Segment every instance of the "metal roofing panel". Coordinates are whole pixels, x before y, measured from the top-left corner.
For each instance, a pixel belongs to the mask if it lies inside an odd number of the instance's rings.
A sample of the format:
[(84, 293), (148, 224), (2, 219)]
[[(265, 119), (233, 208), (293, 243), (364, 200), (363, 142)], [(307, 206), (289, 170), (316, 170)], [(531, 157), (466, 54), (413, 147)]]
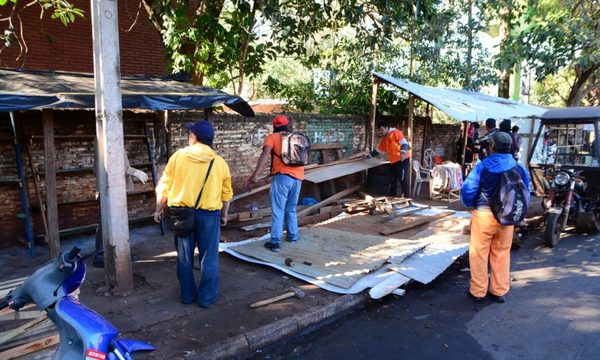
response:
[(575, 119), (600, 119), (600, 107), (572, 107), (568, 108), (561, 108), (551, 109), (546, 112), (540, 117), (545, 120), (550, 119), (562, 120)]
[(492, 96), (470, 91), (432, 87), (420, 85), (409, 81), (392, 77), (388, 75), (372, 72), (373, 76), (385, 82), (405, 90), (427, 102), (459, 121), (482, 121), (488, 118), (500, 119), (509, 118), (525, 118), (535, 116), (539, 116), (544, 113), (547, 109), (531, 105), (519, 103), (511, 100)]

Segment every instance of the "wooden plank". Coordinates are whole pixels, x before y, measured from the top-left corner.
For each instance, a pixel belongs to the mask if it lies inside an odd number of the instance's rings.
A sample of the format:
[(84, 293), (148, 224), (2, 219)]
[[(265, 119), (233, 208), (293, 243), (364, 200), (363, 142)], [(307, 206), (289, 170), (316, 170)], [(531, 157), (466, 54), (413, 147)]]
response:
[(361, 188), (360, 184), (353, 187), (342, 191), (324, 200), (301, 211), (297, 213), (297, 216), (302, 217), (300, 216), (308, 215), (327, 205), (328, 205), (342, 198), (359, 190)]
[(38, 310), (32, 310), (28, 311), (14, 311), (3, 314), (0, 315), (0, 321), (15, 320), (35, 319), (45, 314), (45, 312)]
[[(40, 184), (41, 180), (38, 172), (37, 172), (29, 146), (29, 142), (25, 140), (24, 149), (27, 155), (34, 184), (34, 187), (38, 204), (40, 210), (44, 228), (45, 233), (44, 238), (47, 243), (48, 240), (47, 235), (50, 231), (48, 226), (46, 214), (46, 210), (45, 206), (43, 202), (42, 195), (40, 188)], [(23, 130), (25, 130), (25, 124), (20, 117), (18, 117), (22, 126)], [(24, 132), (27, 133), (27, 131)]]
[(385, 219), (384, 224), (393, 220), (399, 217), (400, 217), (412, 214), (419, 211), (431, 208), (430, 206), (426, 206), (424, 207), (419, 207), (401, 212), (402, 213), (394, 213), (387, 218)]
[(373, 299), (379, 299), (387, 295), (392, 293), (399, 287), (409, 282), (411, 279), (399, 273), (395, 273), (388, 276), (382, 281), (378, 284), (370, 289), (369, 296)]
[(53, 335), (47, 336), (29, 343), (14, 347), (4, 351), (0, 352), (0, 358), (8, 360), (18, 358), (28, 354), (42, 350), (56, 345), (59, 343), (60, 339), (58, 333)]
[(46, 169), (45, 176), (46, 204), (48, 229), (46, 238), (50, 252), (50, 256), (53, 258), (58, 256), (60, 252), (59, 227), (58, 218), (58, 207), (56, 181), (55, 163), (54, 128), (54, 121), (52, 109), (43, 109), (43, 116), (44, 149), (45, 169)]
[(333, 162), (327, 166), (320, 166), (305, 173), (305, 180), (318, 183), (349, 175), (388, 163), (387, 161), (375, 158), (369, 159), (358, 159), (345, 162)]
[(44, 315), (40, 316), (33, 320), (16, 328), (0, 333), (0, 346), (15, 338), (42, 324), (46, 321), (50, 321), (45, 313)]
[(311, 144), (311, 151), (325, 150), (330, 149), (339, 149), (343, 148), (343, 144), (338, 142), (339, 143), (315, 143)]
[(382, 235), (388, 235), (409, 229), (413, 228), (417, 226), (437, 220), (450, 215), (454, 213), (454, 211), (450, 211), (442, 213), (436, 215), (426, 216), (416, 220), (404, 223), (398, 225), (388, 226), (379, 232)]
[(232, 202), (240, 199), (257, 193), (268, 189), (272, 186), (271, 185), (270, 181), (269, 183), (253, 189), (236, 195), (235, 194), (231, 200), (231, 202)]

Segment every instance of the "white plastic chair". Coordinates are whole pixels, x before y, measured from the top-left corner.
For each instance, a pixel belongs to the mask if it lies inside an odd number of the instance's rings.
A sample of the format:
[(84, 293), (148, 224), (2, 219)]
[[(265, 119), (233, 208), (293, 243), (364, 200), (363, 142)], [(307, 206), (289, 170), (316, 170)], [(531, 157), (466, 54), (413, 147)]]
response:
[(413, 189), (413, 196), (418, 196), (420, 193), (422, 183), (427, 183), (429, 191), (429, 197), (430, 199), (432, 194), (431, 179), (431, 171), (422, 168), (418, 160), (413, 160), (412, 164), (415, 175), (415, 181)]

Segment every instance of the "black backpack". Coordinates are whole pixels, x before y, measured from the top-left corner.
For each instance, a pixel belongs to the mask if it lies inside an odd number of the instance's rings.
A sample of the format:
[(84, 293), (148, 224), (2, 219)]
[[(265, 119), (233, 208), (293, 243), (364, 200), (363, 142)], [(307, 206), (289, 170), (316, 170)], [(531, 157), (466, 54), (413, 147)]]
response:
[(488, 201), (490, 208), (496, 219), (501, 225), (518, 225), (524, 220), (528, 210), (528, 187), (524, 182), (518, 170), (518, 164), (516, 166), (502, 173), (497, 174), (500, 178), (497, 185)]
[(307, 136), (299, 132), (284, 132), (282, 135), (282, 150), (280, 155), (278, 155), (281, 159), (283, 163), (289, 166), (301, 166), (308, 165), (310, 157), (311, 145), (310, 141)]

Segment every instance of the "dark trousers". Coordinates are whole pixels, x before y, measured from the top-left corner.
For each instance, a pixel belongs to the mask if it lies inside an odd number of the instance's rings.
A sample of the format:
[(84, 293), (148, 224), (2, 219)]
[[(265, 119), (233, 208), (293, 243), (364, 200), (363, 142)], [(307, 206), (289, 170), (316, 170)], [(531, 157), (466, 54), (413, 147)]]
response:
[(409, 170), (410, 158), (390, 164), (390, 170), (389, 174), (390, 178), (390, 196), (397, 196), (397, 184), (399, 180), (401, 183), (401, 196), (406, 197), (410, 197), (409, 190)]
[[(175, 236), (175, 243), (177, 251), (177, 274), (180, 284), (181, 298), (181, 302), (185, 304), (196, 302), (202, 307), (207, 307), (213, 304), (217, 300), (219, 284), (219, 252), (218, 254), (220, 235), (220, 211), (209, 212), (201, 210), (196, 210), (195, 219), (195, 228), (193, 232), (186, 236)], [(200, 269), (201, 277), (199, 286), (196, 286), (193, 270), (194, 251), (198, 246), (200, 265)]]

